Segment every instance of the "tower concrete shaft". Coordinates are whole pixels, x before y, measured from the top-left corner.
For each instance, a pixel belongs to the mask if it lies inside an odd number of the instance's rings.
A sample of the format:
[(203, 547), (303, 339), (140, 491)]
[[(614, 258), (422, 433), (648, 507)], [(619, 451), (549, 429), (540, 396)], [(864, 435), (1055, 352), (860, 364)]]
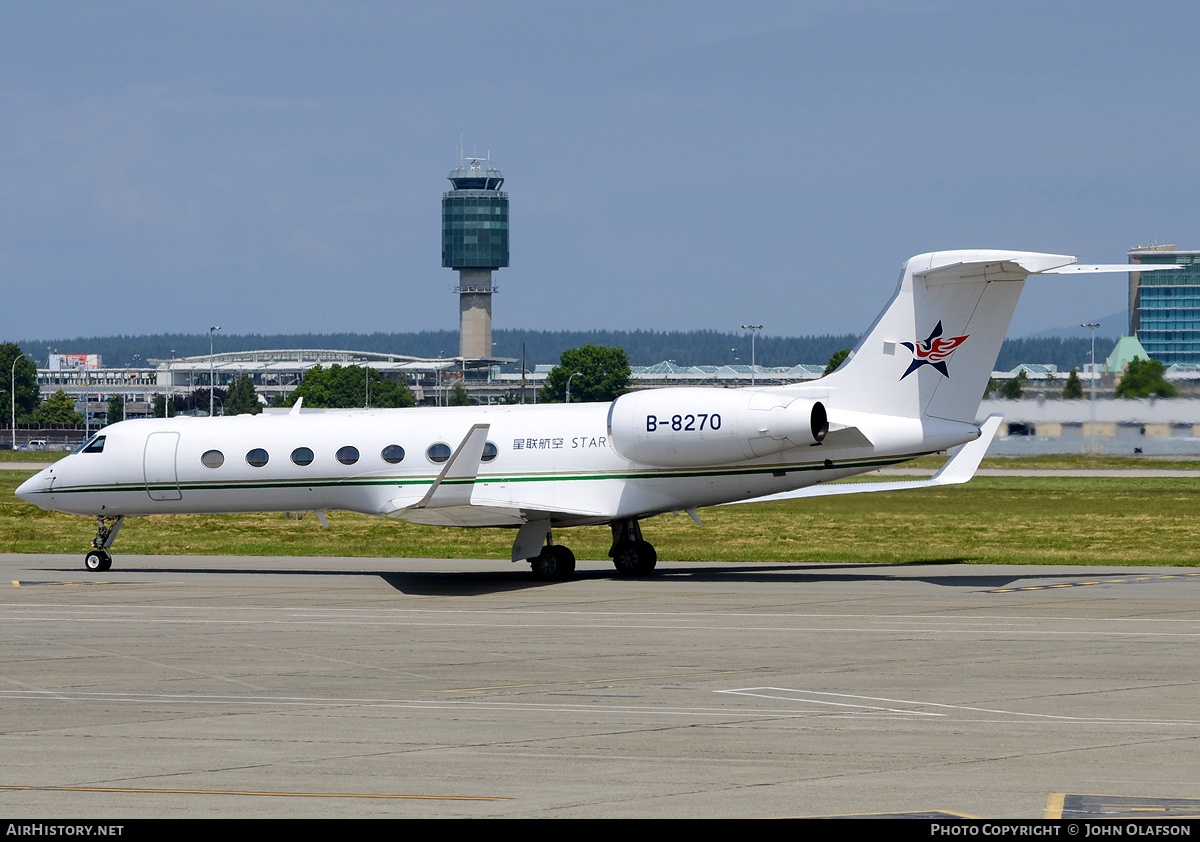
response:
[(460, 297), (460, 356), (464, 358), (487, 358), (493, 356), (492, 341), (492, 269), (459, 269), (459, 286), (457, 290)]

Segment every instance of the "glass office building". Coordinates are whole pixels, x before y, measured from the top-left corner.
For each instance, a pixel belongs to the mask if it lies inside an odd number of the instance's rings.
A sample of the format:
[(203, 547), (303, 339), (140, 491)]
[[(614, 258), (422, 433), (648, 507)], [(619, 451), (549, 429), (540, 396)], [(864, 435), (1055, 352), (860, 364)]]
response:
[[(1179, 363), (1200, 364), (1200, 251), (1177, 251), (1172, 245), (1135, 248), (1127, 254), (1131, 265), (1129, 295), (1130, 335), (1136, 336), (1150, 356), (1168, 366)], [(1171, 272), (1138, 273), (1135, 265), (1180, 265), (1181, 269)]]

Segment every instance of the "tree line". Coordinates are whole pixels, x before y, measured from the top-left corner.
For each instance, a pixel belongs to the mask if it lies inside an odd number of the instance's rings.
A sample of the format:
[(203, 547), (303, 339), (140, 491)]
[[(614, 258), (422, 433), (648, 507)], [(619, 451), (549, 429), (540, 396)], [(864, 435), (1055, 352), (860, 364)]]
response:
[[(531, 331), (503, 329), (493, 331), (494, 355), (520, 361), (524, 345), (526, 366), (555, 363), (566, 350), (589, 345), (624, 348), (631, 366), (645, 366), (671, 359), (680, 366), (701, 365), (750, 364), (751, 358), (750, 336), (744, 333), (711, 331)], [(447, 330), (404, 333), (262, 334), (216, 335), (215, 348), (218, 352), (313, 348), (344, 349), (430, 358), (457, 356), (458, 332)], [(52, 348), (61, 353), (101, 353), (105, 366), (125, 366), (151, 359), (208, 355), (210, 337), (206, 334), (129, 335), (21, 342), (24, 348)], [(762, 335), (755, 339), (754, 358), (762, 366), (823, 365), (839, 350), (857, 345), (856, 334), (793, 336)], [(1091, 338), (1035, 338), (1006, 339), (1003, 344), (995, 368), (1007, 372), (1022, 363), (1054, 364), (1064, 371), (1090, 363)], [(1096, 361), (1103, 361), (1116, 345), (1116, 338), (1096, 338)], [(38, 356), (39, 364), (45, 365), (45, 356)]]
[[(539, 395), (544, 402), (575, 402), (610, 401), (629, 389), (631, 375), (628, 352), (619, 347), (588, 343), (562, 352)], [(276, 398), (275, 406), (293, 406), (303, 398), (305, 405), (316, 408), (379, 407), (412, 407), (416, 401), (406, 384), (384, 379), (375, 369), (334, 364), (328, 367), (307, 370), (300, 385), (286, 398)], [(71, 398), (61, 389), (42, 402), (34, 364), (15, 343), (0, 344), (0, 370), (10, 368), (7, 388), (0, 388), (0, 405), (7, 401), (19, 424), (77, 424), (83, 421)], [(187, 394), (159, 395), (154, 398), (154, 415), (159, 417), (203, 411), (212, 399), (220, 402), (222, 415), (258, 414), (262, 407), (251, 378), (243, 375), (226, 390), (198, 389)], [(1133, 359), (1116, 390), (1117, 398), (1176, 397), (1178, 390), (1164, 379), (1165, 367), (1160, 361)], [(1027, 382), (1024, 372), (1002, 384), (990, 379), (983, 397), (997, 391), (1001, 397), (1019, 399)], [(1061, 394), (1070, 400), (1082, 397), (1083, 389), (1074, 367)], [(110, 395), (108, 403), (108, 422), (123, 420), (124, 404), (120, 395)], [(844, 361), (850, 350), (843, 347), (832, 352), (823, 373), (828, 375)], [(452, 405), (467, 405), (470, 396), (458, 383), (448, 401)]]

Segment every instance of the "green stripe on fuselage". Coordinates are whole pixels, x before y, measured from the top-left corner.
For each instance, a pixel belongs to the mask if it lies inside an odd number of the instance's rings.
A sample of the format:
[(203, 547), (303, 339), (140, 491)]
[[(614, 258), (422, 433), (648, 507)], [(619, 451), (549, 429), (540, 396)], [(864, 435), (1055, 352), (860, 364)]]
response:
[[(708, 467), (691, 469), (648, 468), (610, 472), (553, 472), (533, 474), (483, 475), (473, 479), (446, 479), (444, 485), (470, 485), (482, 483), (504, 483), (698, 478), (720, 476), (753, 476), (767, 474), (855, 469), (872, 469), (901, 463), (933, 452), (928, 451), (906, 455), (864, 460), (848, 460), (827, 465), (823, 463), (791, 463), (757, 466)], [(176, 483), (135, 483), (118, 485), (74, 486), (37, 490), (38, 494), (65, 494), (168, 490), (190, 491), (331, 488), (429, 485), (437, 479), (434, 475), (414, 476), (343, 478), (324, 477), (305, 480), (284, 479), (276, 480), (215, 481)]]

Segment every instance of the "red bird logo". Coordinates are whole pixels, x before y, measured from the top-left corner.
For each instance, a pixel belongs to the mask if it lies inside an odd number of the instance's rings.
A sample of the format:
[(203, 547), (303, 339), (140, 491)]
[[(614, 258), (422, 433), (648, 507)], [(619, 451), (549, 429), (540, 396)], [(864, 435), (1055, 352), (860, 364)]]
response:
[(914, 359), (900, 379), (902, 380), (914, 371), (925, 365), (931, 366), (944, 376), (949, 377), (946, 362), (953, 353), (970, 335), (954, 337), (942, 337), (943, 329), (940, 319), (936, 326), (926, 340), (913, 343), (904, 342), (900, 343), (914, 354)]

